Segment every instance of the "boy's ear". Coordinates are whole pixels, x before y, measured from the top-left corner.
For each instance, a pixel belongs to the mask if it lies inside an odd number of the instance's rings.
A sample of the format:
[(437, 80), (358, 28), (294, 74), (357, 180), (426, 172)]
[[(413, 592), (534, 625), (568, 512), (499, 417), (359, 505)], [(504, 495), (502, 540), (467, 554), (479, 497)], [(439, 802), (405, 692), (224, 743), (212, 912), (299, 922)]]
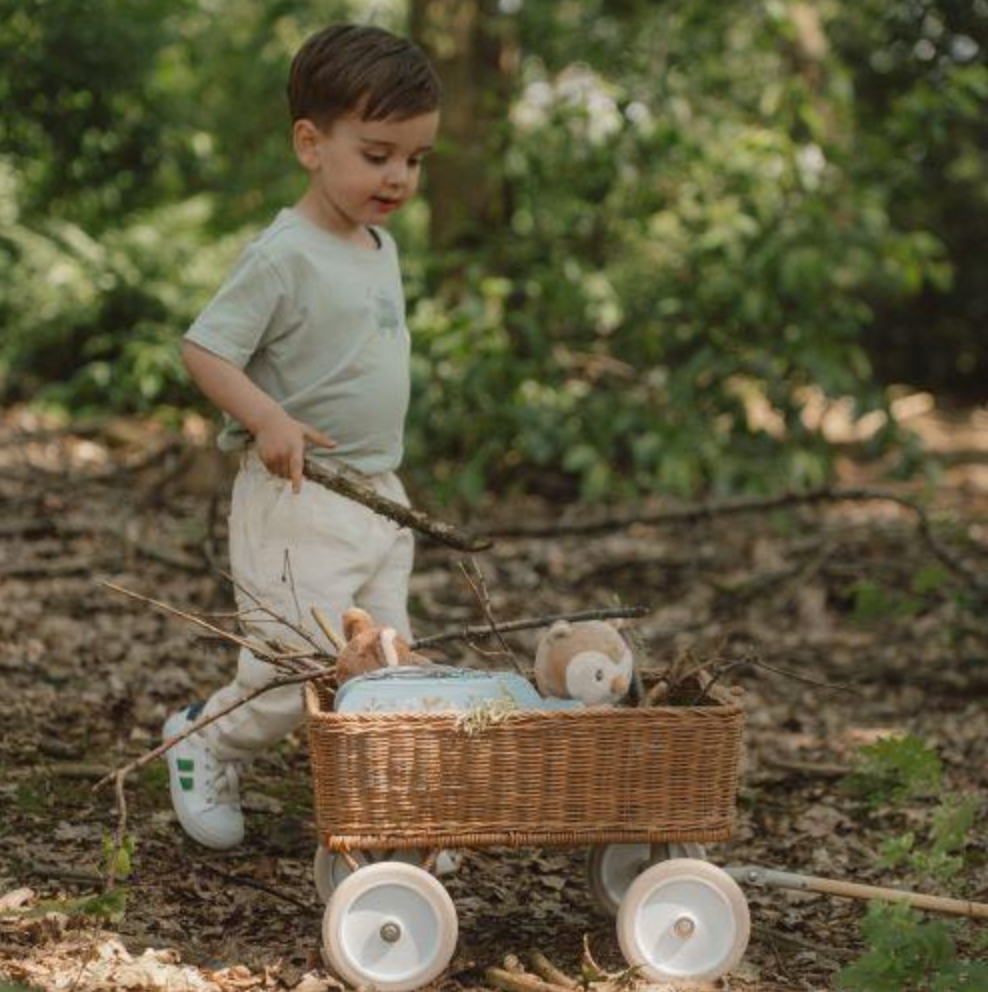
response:
[(318, 145), (322, 135), (319, 129), (310, 119), (299, 119), (294, 122), (292, 130), (292, 140), (295, 153), (299, 161), (306, 169), (313, 171), (317, 169), (319, 165)]

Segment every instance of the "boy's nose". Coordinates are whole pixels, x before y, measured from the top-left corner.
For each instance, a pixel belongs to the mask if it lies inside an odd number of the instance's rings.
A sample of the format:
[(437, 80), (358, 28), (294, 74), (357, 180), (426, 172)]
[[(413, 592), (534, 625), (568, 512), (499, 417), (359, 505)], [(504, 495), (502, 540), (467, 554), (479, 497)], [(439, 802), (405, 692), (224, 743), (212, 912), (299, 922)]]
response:
[(403, 163), (393, 163), (386, 176), (389, 185), (403, 187), (407, 183), (409, 172), (407, 164)]

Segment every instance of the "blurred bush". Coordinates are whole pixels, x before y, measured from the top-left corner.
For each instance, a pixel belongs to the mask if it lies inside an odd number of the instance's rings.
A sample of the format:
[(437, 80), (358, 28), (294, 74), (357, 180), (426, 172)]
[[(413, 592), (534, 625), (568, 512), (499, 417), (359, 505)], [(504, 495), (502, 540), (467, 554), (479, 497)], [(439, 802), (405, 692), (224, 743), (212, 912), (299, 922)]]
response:
[[(977, 362), (983, 287), (960, 252), (988, 210), (984, 143), (987, 0), (960, 14), (945, 0), (917, 12), (907, 3), (686, 2), (514, 2), (485, 9), (491, 31), (509, 32), (519, 52), (509, 104), (503, 108), (504, 155), (487, 163), (504, 180), (510, 221), (455, 250), (430, 251), (425, 200), (397, 216), (415, 345), (408, 467), (438, 494), (475, 498), (487, 488), (526, 487), (591, 498), (634, 493), (763, 490), (822, 482), (831, 470), (831, 451), (804, 415), (807, 399), (852, 397), (858, 414), (884, 407), (885, 395), (865, 346), (922, 300), (955, 300), (937, 327), (951, 327), (944, 347)], [(221, 281), (241, 245), (303, 186), (288, 145), (283, 83), (291, 54), (307, 33), (329, 20), (367, 17), (365, 5), (291, 0), (0, 0), (0, 322), (0, 396), (90, 410), (151, 411), (200, 403), (177, 363), (176, 340)], [(401, 30), (406, 8), (398, 1), (376, 9), (376, 22)], [(961, 193), (972, 220), (963, 224)]]

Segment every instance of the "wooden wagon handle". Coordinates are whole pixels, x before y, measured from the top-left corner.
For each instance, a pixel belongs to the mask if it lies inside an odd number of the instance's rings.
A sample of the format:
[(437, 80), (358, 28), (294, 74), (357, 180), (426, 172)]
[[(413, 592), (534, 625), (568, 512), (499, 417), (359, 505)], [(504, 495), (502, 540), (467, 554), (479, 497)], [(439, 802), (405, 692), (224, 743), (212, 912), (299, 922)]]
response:
[(886, 902), (902, 903), (918, 909), (988, 921), (988, 904), (971, 901), (911, 892), (910, 891), (830, 879), (752, 866), (730, 867), (727, 872), (739, 882), (780, 888), (814, 892), (863, 900), (878, 900)]

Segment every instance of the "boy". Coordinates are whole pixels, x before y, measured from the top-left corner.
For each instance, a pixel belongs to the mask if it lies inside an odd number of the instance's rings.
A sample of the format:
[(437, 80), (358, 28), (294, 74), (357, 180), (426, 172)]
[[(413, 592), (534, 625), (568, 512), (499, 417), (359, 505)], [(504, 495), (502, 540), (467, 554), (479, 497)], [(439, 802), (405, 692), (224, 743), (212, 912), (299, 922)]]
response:
[[(273, 222), (244, 252), (230, 277), (184, 337), (182, 357), (193, 380), (226, 417), (219, 447), (243, 452), (233, 491), (229, 529), (231, 571), (238, 584), (285, 617), (309, 627), (310, 607), (319, 605), (337, 626), (345, 609), (359, 604), (380, 622), (410, 637), (406, 603), (413, 553), (412, 534), (359, 504), (302, 479), (303, 452), (358, 470), (379, 493), (408, 504), (397, 476), (409, 389), (409, 342), (396, 248), (382, 225), (416, 192), (423, 158), (436, 141), (441, 90), (434, 70), (418, 47), (379, 28), (345, 25), (326, 28), (308, 39), (293, 59), (288, 86), (294, 152), (308, 175), (308, 189), (294, 207), (281, 210)], [(297, 686), (264, 693), (168, 751), (172, 805), (185, 832), (207, 847), (226, 850), (243, 840), (244, 826), (238, 791), (237, 764), (284, 737), (302, 721), (302, 696)], [(202, 714), (215, 712), (278, 675), (273, 668), (242, 649), (235, 680), (202, 704), (174, 713), (163, 726), (166, 738), (181, 732)], [(268, 626), (263, 633), (298, 641), (291, 633)], [(241, 610), (254, 604), (238, 590)]]

